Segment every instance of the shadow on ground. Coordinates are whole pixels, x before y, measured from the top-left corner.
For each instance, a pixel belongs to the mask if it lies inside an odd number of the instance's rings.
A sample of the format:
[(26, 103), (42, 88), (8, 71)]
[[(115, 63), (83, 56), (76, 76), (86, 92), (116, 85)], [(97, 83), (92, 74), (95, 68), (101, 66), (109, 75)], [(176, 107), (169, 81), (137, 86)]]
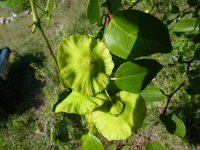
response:
[(38, 52), (33, 54), (28, 54), (21, 56), (17, 56), (15, 61), (11, 64), (11, 68), (7, 81), (3, 82), (0, 82), (0, 120), (3, 119), (7, 119), (8, 116), (14, 114), (21, 114), (28, 110), (32, 108), (37, 108), (43, 103), (42, 98), (43, 96), (41, 90), (43, 86), (43, 84), (40, 80), (36, 79), (35, 72), (37, 71), (30, 65), (33, 64), (42, 67), (44, 56), (42, 53)]

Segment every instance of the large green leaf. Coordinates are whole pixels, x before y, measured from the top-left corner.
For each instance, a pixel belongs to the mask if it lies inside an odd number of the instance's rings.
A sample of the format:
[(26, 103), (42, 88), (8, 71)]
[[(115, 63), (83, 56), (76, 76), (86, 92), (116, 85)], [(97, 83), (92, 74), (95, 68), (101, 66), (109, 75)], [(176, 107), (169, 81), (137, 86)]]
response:
[(154, 60), (143, 59), (141, 60), (137, 60), (133, 62), (127, 62), (121, 65), (116, 72), (116, 79), (115, 81), (118, 88), (120, 88), (120, 89), (128, 92), (137, 93), (141, 92), (142, 90), (146, 88), (146, 87), (156, 75), (160, 70), (163, 67), (158, 62)]
[(98, 138), (93, 135), (89, 133), (90, 134), (84, 135), (83, 135), (81, 140), (83, 141), (82, 146), (82, 150), (104, 150), (104, 146), (103, 145)]
[(95, 24), (95, 23), (99, 24), (101, 22), (100, 13), (100, 4), (99, 0), (88, 0), (88, 4), (86, 14), (87, 18), (88, 17), (90, 24)]
[(151, 86), (148, 86), (147, 88), (142, 91), (141, 95), (146, 102), (150, 102), (159, 101), (163, 99), (165, 97), (159, 88)]
[(156, 141), (154, 141), (147, 143), (145, 146), (145, 150), (166, 150), (166, 148), (160, 143)]
[(130, 58), (130, 59), (153, 54), (159, 52), (163, 53), (167, 53), (171, 52), (172, 48), (167, 27), (158, 19), (149, 14), (140, 11), (134, 10), (125, 10), (123, 11), (118, 11), (118, 13), (114, 14), (114, 15), (111, 21), (107, 27), (106, 27), (104, 35), (104, 40), (106, 45), (111, 52), (116, 55), (123, 58)]
[(101, 106), (106, 100), (107, 102), (107, 96), (103, 94), (98, 94), (94, 97), (90, 97), (73, 91), (68, 97), (67, 97), (58, 105), (57, 106), (55, 110), (56, 113), (59, 112), (73, 113), (80, 114), (84, 114), (88, 113), (92, 111), (97, 107)]
[(60, 74), (61, 76), (73, 90), (87, 95), (92, 96), (100, 92), (105, 89), (109, 82), (109, 76), (112, 72), (114, 65), (112, 58), (109, 51), (108, 51), (103, 42), (100, 41), (95, 39), (95, 38), (82, 35), (73, 35), (69, 37), (62, 40), (59, 46), (58, 51), (57, 60), (58, 58), (58, 63), (60, 70)]
[[(109, 140), (124, 140), (128, 138), (132, 133), (132, 131), (137, 131), (141, 126), (143, 122), (144, 118), (146, 114), (146, 108), (145, 101), (137, 94), (130, 93), (123, 91), (122, 91), (113, 97), (110, 97), (115, 101), (120, 101), (124, 106), (123, 110), (118, 114), (113, 114), (112, 109), (112, 105), (110, 108), (109, 105), (104, 105), (100, 108), (99, 109), (92, 112), (92, 121), (97, 129), (99, 133), (100, 133)], [(113, 106), (116, 107), (116, 105)]]
[(177, 22), (172, 29), (173, 32), (177, 32), (190, 33), (190, 32), (193, 33), (199, 33), (200, 31), (200, 24), (197, 18), (186, 18), (184, 19), (183, 19)]
[(161, 114), (160, 117), (160, 119), (165, 126), (168, 132), (172, 134), (174, 134), (182, 138), (184, 137), (186, 133), (186, 129), (184, 124), (183, 122), (176, 114), (172, 113), (171, 114), (165, 115), (166, 114)]

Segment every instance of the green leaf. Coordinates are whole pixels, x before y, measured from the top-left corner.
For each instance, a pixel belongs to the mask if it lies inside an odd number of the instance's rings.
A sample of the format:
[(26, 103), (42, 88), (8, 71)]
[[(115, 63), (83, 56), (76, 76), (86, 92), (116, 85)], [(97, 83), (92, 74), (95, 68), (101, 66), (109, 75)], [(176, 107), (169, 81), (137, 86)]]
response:
[(83, 143), (82, 144), (82, 150), (104, 150), (104, 146), (103, 145), (98, 138), (93, 135), (89, 134), (85, 135), (83, 135), (82, 138)]
[(143, 122), (144, 118), (146, 114), (146, 108), (145, 101), (137, 94), (129, 93), (124, 91), (120, 91), (116, 96), (114, 96), (110, 98), (114, 101), (119, 101), (123, 103), (124, 107), (123, 111), (119, 114), (115, 115), (110, 112), (112, 110), (112, 106), (106, 104), (101, 107), (93, 112), (92, 113), (92, 121), (97, 129), (98, 132), (100, 133), (109, 140), (124, 140), (128, 138), (132, 133), (132, 131), (137, 131), (141, 126)]
[(146, 102), (149, 102), (160, 101), (165, 97), (159, 88), (151, 86), (148, 86), (147, 88), (142, 91), (141, 95)]
[(141, 60), (137, 60), (133, 62), (127, 62), (121, 65), (116, 72), (116, 78), (115, 82), (118, 88), (120, 88), (120, 89), (128, 92), (137, 93), (141, 92), (142, 90), (146, 88), (146, 87), (152, 80), (161, 69), (163, 67), (158, 62), (154, 60), (143, 59)]
[(122, 147), (122, 150), (130, 150), (130, 146), (126, 145)]
[(95, 23), (99, 24), (101, 23), (100, 12), (100, 4), (99, 0), (88, 0), (87, 10), (86, 12), (86, 16), (88, 17), (90, 24), (95, 24)]
[(107, 48), (105, 47), (104, 43), (100, 41), (95, 39), (95, 38), (82, 35), (73, 35), (69, 37), (62, 40), (59, 46), (58, 51), (57, 57), (60, 70), (60, 74), (61, 76), (73, 90), (86, 95), (92, 96), (100, 92), (105, 89), (109, 82), (109, 75), (111, 75), (114, 65), (111, 55)]
[(60, 143), (69, 142), (70, 139), (69, 138), (68, 130), (67, 126), (68, 122), (66, 119), (64, 119), (59, 122), (57, 122), (54, 128), (53, 136), (54, 142), (58, 144)]
[(166, 150), (166, 148), (160, 143), (156, 141), (154, 141), (147, 143), (145, 146), (145, 150)]
[(199, 94), (200, 94), (200, 85), (199, 87), (200, 83), (200, 76), (196, 76), (193, 78), (189, 78), (189, 84), (187, 88), (186, 89), (187, 93), (192, 95)]
[(70, 95), (63, 100), (56, 108), (55, 111), (56, 113), (60, 112), (73, 113), (80, 114), (84, 114), (88, 113), (92, 111), (96, 108), (100, 106), (106, 101), (107, 101), (107, 96), (104, 94), (98, 94), (94, 97), (90, 97), (73, 91)]
[(168, 8), (169, 6), (169, 12), (175, 14), (179, 13), (179, 7), (176, 5), (174, 5), (170, 3), (169, 4)]
[(115, 13), (117, 11), (121, 8), (122, 4), (121, 5), (122, 1), (123, 0), (110, 0), (110, 4), (111, 14)]
[(183, 122), (176, 114), (172, 113), (167, 115), (162, 114), (160, 115), (160, 119), (165, 126), (168, 132), (172, 134), (174, 134), (182, 138), (184, 138), (185, 134), (186, 134), (186, 130), (185, 126)]
[(167, 53), (171, 52), (172, 48), (167, 27), (158, 19), (149, 14), (140, 11), (134, 10), (126, 10), (122, 11), (118, 11), (118, 13), (114, 14), (114, 15), (111, 21), (107, 27), (106, 27), (104, 35), (104, 40), (107, 47), (112, 53), (120, 57), (125, 59), (127, 58), (131, 59), (143, 56), (145, 56), (160, 52), (161, 53)]
[(200, 48), (199, 48), (195, 50), (194, 57), (195, 60), (200, 60)]
[(183, 19), (177, 22), (172, 29), (172, 32), (176, 32), (191, 33), (199, 33), (200, 29), (199, 28), (200, 25), (198, 19), (196, 18), (186, 18), (184, 19)]
[(105, 149), (108, 150), (117, 150), (117, 146), (115, 144), (112, 144), (108, 145), (109, 146)]

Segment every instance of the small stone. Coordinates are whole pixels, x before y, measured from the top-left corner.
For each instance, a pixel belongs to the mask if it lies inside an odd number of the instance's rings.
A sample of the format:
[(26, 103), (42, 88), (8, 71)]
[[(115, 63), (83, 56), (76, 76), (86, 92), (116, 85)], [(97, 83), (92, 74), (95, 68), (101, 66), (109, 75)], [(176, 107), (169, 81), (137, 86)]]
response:
[(11, 13), (11, 17), (16, 18), (17, 16), (17, 14), (13, 12)]
[(0, 17), (0, 24), (3, 24), (4, 22), (4, 18), (2, 17)]

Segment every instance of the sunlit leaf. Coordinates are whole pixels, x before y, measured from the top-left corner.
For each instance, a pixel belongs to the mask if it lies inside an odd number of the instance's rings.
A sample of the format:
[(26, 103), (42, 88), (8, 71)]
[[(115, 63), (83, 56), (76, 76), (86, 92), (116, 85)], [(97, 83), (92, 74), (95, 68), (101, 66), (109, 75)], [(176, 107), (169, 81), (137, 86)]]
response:
[(177, 22), (172, 29), (172, 32), (176, 32), (191, 33), (198, 33), (200, 32), (199, 23), (198, 19), (196, 18), (187, 18), (183, 19)]
[(142, 90), (146, 88), (146, 87), (156, 75), (160, 70), (163, 67), (157, 61), (153, 60), (144, 59), (142, 60), (137, 60), (133, 62), (127, 62), (121, 65), (116, 72), (116, 79), (115, 81), (118, 88), (120, 88), (120, 89), (128, 92), (137, 93), (141, 92)]
[(122, 150), (130, 150), (130, 146), (126, 145), (122, 147)]
[(82, 146), (82, 150), (104, 150), (104, 146), (103, 145), (98, 138), (93, 135), (89, 134), (85, 135), (83, 135), (81, 140), (83, 141)]
[(109, 144), (111, 145), (107, 145), (109, 146), (105, 149), (108, 150), (116, 150), (117, 148), (118, 147), (114, 144)]
[(100, 133), (109, 140), (124, 140), (128, 138), (132, 133), (132, 131), (137, 131), (141, 126), (143, 122), (144, 118), (146, 114), (146, 108), (145, 101), (137, 94), (130, 93), (123, 91), (122, 91), (115, 96), (111, 97), (114, 101), (118, 101), (123, 102), (124, 106), (123, 111), (118, 114), (113, 114), (109, 111), (113, 108), (109, 105), (103, 105), (99, 110), (95, 110), (92, 114), (92, 121), (97, 129), (99, 133)]
[(86, 14), (87, 18), (88, 17), (90, 24), (96, 24), (94, 23), (100, 24), (101, 20), (100, 15), (100, 4), (99, 0), (88, 0), (88, 4)]
[(159, 101), (163, 99), (165, 97), (159, 88), (151, 86), (148, 86), (147, 88), (142, 91), (141, 95), (146, 102), (150, 102)]
[(101, 106), (106, 100), (107, 102), (107, 96), (103, 94), (98, 94), (94, 97), (87, 96), (74, 91), (67, 97), (58, 105), (57, 106), (55, 110), (56, 113), (61, 112), (72, 113), (81, 114), (85, 114), (92, 111), (97, 107)]
[(145, 146), (145, 150), (166, 150), (166, 148), (160, 143), (156, 141), (154, 141), (147, 143)]
[(109, 82), (109, 76), (112, 72), (114, 65), (112, 58), (109, 52), (105, 46), (104, 43), (91, 37), (86, 36), (82, 35), (73, 35), (69, 37), (62, 40), (59, 46), (58, 51), (57, 60), (58, 58), (58, 63), (60, 70), (60, 74), (61, 76), (73, 90), (87, 95), (92, 96), (100, 92), (105, 89)]
[(184, 124), (183, 122), (176, 114), (172, 113), (171, 114), (165, 115), (166, 114), (161, 114), (160, 117), (160, 119), (165, 126), (168, 132), (172, 134), (174, 134), (182, 138), (184, 137), (186, 133), (186, 129)]
[(160, 52), (161, 53), (167, 53), (171, 52), (172, 48), (167, 27), (158, 19), (149, 14), (140, 11), (134, 10), (126, 10), (122, 11), (118, 11), (118, 13), (114, 14), (112, 19), (108, 26), (106, 27), (104, 35), (104, 40), (106, 45), (111, 52), (116, 55), (122, 58), (128, 58), (130, 59), (149, 55)]

